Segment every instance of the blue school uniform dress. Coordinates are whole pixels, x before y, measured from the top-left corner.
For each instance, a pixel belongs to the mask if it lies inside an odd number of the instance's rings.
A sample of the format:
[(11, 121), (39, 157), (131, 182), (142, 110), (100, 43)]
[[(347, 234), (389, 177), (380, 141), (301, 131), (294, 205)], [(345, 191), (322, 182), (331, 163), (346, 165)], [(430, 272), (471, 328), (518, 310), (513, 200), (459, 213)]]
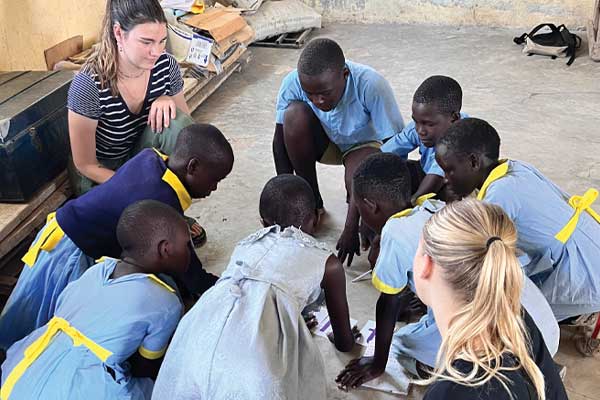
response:
[(530, 261), (524, 268), (526, 273), (540, 288), (553, 310), (558, 321), (578, 315), (600, 311), (600, 216), (592, 210), (591, 205), (599, 193), (591, 188), (584, 196), (570, 196), (545, 177), (531, 165), (520, 161), (510, 160), (503, 162), (490, 173), (478, 194), (478, 198), (501, 206), (515, 223), (518, 231), (518, 239), (517, 246), (526, 253)]
[[(411, 121), (403, 130), (395, 135), (381, 147), (381, 151), (393, 153), (401, 157), (405, 160), (408, 158), (409, 153), (418, 148), (420, 156), (420, 164), (425, 174), (430, 174), (444, 177), (444, 172), (435, 159), (435, 147), (427, 147), (422, 143), (416, 130), (415, 122)], [(468, 118), (468, 114), (460, 112), (461, 119)]]
[[(122, 211), (128, 206), (140, 200), (153, 199), (169, 205), (182, 213), (191, 205), (191, 198), (180, 180), (165, 164), (167, 157), (152, 149), (145, 149), (118, 169), (112, 178), (82, 196), (67, 203), (53, 214), (23, 259), (26, 264), (0, 318), (0, 346), (5, 349), (13, 343), (46, 323), (53, 316), (58, 296), (68, 283), (76, 279), (101, 256), (119, 257), (121, 252), (116, 236), (116, 227)], [(199, 293), (215, 283), (218, 278), (205, 272), (195, 253), (192, 249), (192, 262), (185, 279)]]
[(346, 66), (350, 72), (347, 79), (345, 90), (341, 99), (334, 109), (327, 112), (318, 109), (309, 99), (300, 84), (297, 70), (292, 71), (284, 78), (279, 91), (276, 107), (276, 124), (283, 124), (285, 111), (292, 101), (302, 101), (309, 105), (314, 113), (320, 121), (325, 132), (331, 141), (344, 153), (358, 144), (375, 141), (381, 142), (403, 129), (404, 123), (392, 90), (388, 82), (380, 74), (370, 67), (357, 63), (346, 61)]
[(107, 259), (90, 268), (76, 281), (68, 285), (60, 296), (54, 317), (46, 324), (15, 344), (8, 350), (6, 359), (2, 366), (2, 385), (0, 392), (2, 400), (37, 399), (49, 400), (80, 399), (86, 400), (103, 399), (150, 399), (153, 383), (150, 378), (135, 378), (131, 376), (127, 359), (136, 352), (148, 359), (156, 359), (162, 356), (181, 316), (183, 307), (172, 288), (152, 274), (135, 273), (112, 279), (117, 260)]
[[(398, 294), (407, 286), (416, 293), (412, 269), (414, 257), (416, 253), (423, 228), (432, 215), (446, 204), (437, 200), (424, 200), (428, 195), (419, 198), (417, 207), (403, 211), (391, 217), (382, 230), (379, 256), (373, 272), (372, 283), (380, 292), (392, 295)], [(428, 308), (427, 313), (417, 322), (403, 326), (394, 334), (390, 352), (410, 372), (417, 375), (416, 360), (433, 368), (441, 343), (441, 337), (432, 310)], [(559, 342), (559, 328), (546, 301), (534, 284), (526, 279), (521, 296), (521, 303), (531, 316), (542, 333), (551, 354), (556, 354)]]

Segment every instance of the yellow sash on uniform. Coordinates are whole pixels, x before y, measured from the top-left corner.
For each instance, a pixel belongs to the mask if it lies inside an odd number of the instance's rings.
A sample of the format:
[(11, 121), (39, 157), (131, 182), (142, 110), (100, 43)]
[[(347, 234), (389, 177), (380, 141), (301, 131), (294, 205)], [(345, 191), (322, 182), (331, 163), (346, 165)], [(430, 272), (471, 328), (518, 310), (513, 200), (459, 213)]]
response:
[(35, 243), (33, 243), (27, 252), (22, 258), (23, 262), (30, 267), (32, 267), (37, 259), (40, 251), (43, 250), (48, 252), (54, 249), (65, 234), (58, 224), (56, 218), (56, 213), (54, 212), (48, 215), (46, 225), (44, 228), (43, 232)]
[(87, 348), (104, 363), (112, 353), (94, 342), (72, 326), (65, 319), (58, 317), (54, 317), (48, 322), (46, 331), (25, 349), (23, 358), (14, 368), (7, 377), (5, 382), (0, 391), (0, 400), (8, 400), (14, 387), (17, 382), (31, 365), (47, 348), (56, 334), (61, 331), (70, 337), (73, 341), (73, 346), (77, 347), (83, 345)]
[[(569, 199), (568, 203), (575, 211), (573, 215), (567, 223), (555, 236), (555, 238), (564, 244), (568, 240), (575, 230), (581, 213), (585, 211), (600, 224), (600, 215), (593, 210), (591, 206), (597, 198), (599, 193), (596, 189), (588, 189), (583, 196), (574, 195)], [(477, 196), (478, 200), (483, 200), (485, 196), (487, 188), (495, 181), (506, 175), (508, 172), (508, 162), (505, 160), (500, 160), (501, 164), (492, 170), (490, 174), (485, 181)]]

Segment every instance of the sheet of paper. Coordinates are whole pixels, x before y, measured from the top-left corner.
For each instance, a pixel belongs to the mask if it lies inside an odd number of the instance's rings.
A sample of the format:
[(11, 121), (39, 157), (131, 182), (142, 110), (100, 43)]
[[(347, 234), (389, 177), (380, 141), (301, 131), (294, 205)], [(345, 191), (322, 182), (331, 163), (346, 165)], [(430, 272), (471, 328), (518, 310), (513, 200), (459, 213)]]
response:
[(209, 63), (211, 52), (213, 44), (213, 41), (207, 38), (197, 34), (194, 34), (190, 45), (188, 54), (186, 60), (191, 63), (195, 64), (202, 67), (206, 67)]
[[(410, 384), (410, 379), (403, 368), (395, 357), (389, 357), (386, 367), (385, 373), (381, 376), (360, 386), (360, 389), (374, 390), (396, 395), (407, 396)], [(371, 347), (371, 346), (367, 346), (367, 352)], [(372, 346), (374, 352), (374, 341), (372, 341), (373, 345)]]
[(360, 329), (361, 337), (357, 340), (357, 344), (368, 347), (371, 343), (374, 347), (376, 330), (376, 325), (375, 321), (370, 320)]
[[(329, 318), (329, 316), (326, 308), (322, 307), (319, 311), (314, 314), (317, 319), (318, 323), (317, 327), (312, 330), (312, 333), (319, 336), (326, 337), (333, 332)], [(350, 325), (353, 326), (357, 324), (357, 320), (350, 318)]]

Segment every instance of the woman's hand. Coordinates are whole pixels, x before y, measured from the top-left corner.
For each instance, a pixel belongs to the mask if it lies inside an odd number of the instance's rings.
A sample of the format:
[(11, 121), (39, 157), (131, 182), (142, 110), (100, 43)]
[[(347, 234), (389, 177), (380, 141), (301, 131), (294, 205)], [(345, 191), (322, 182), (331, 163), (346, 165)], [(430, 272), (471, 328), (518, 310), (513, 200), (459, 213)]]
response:
[(177, 107), (173, 98), (164, 94), (153, 101), (148, 118), (148, 123), (154, 133), (162, 133), (164, 128), (168, 128), (171, 120), (176, 118)]

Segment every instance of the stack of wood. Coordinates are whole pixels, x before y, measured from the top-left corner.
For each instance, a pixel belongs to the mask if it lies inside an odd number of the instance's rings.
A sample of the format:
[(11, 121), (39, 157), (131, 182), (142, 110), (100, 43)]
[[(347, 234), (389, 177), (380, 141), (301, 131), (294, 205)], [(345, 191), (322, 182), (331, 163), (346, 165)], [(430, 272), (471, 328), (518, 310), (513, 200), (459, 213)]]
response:
[(68, 182), (66, 170), (37, 193), (35, 197), (27, 203), (16, 204), (6, 203), (0, 203), (0, 295), (7, 296), (16, 282), (18, 275), (23, 264), (20, 262), (20, 258), (25, 252), (35, 235), (39, 227), (43, 225), (48, 214), (53, 212), (71, 196), (71, 192)]

